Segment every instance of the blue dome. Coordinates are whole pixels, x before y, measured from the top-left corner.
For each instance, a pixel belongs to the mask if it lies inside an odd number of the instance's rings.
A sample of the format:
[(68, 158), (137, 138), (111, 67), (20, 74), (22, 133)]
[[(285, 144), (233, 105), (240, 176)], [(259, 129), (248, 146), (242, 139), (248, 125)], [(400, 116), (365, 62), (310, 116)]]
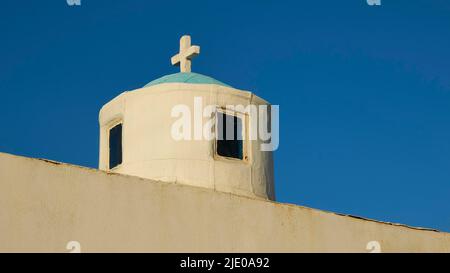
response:
[(188, 73), (177, 73), (164, 76), (160, 78), (154, 80), (145, 85), (144, 87), (147, 87), (159, 84), (166, 83), (181, 83), (204, 84), (215, 84), (230, 87), (230, 86), (215, 79), (211, 77), (196, 73), (190, 73), (192, 72)]

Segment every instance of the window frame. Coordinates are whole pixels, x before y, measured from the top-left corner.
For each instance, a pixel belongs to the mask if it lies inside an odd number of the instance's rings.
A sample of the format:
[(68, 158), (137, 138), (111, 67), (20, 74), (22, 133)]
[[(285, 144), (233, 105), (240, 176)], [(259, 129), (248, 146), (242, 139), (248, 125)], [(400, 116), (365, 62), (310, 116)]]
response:
[[(249, 135), (248, 131), (249, 117), (248, 113), (228, 109), (224, 107), (217, 107), (214, 113), (214, 118), (215, 120), (214, 125), (215, 137), (213, 142), (214, 158), (216, 160), (224, 160), (245, 163), (250, 163), (249, 148)], [(241, 119), (242, 129), (243, 134), (242, 137), (242, 159), (238, 158), (224, 156), (219, 154), (217, 149), (218, 147), (218, 115), (219, 113), (239, 118)]]
[[(115, 120), (109, 123), (109, 124), (106, 131), (107, 139), (107, 163), (108, 169), (109, 171), (114, 170), (122, 166), (124, 157), (124, 144), (123, 146), (124, 140), (124, 124), (122, 119), (118, 119), (120, 120)], [(121, 163), (111, 168), (110, 163), (110, 131), (115, 127), (119, 125), (119, 124), (122, 126), (121, 131)]]

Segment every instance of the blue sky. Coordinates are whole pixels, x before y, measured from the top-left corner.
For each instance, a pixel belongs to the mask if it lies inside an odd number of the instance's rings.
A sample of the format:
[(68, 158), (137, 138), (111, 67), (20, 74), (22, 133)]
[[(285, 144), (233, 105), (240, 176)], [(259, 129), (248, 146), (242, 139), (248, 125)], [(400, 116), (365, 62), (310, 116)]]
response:
[(183, 33), (192, 35), (193, 43), (202, 46), (201, 55), (193, 61), (193, 71), (208, 75), (240, 89), (250, 90), (274, 104), (280, 104), (280, 149), (275, 153), (276, 193), (278, 201), (383, 220), (450, 231), (450, 2), (446, 0), (382, 0), (382, 6), (368, 6), (365, 0), (253, 1), (206, 1), (82, 0), (81, 7), (69, 7), (65, 0), (49, 1), (2, 1), (0, 12), (0, 80), (2, 128), (0, 132), (0, 152), (44, 158), (97, 168), (98, 154), (98, 111), (102, 105), (123, 91), (139, 88), (157, 77), (177, 72), (177, 67), (170, 67), (170, 58), (178, 49), (178, 39)]

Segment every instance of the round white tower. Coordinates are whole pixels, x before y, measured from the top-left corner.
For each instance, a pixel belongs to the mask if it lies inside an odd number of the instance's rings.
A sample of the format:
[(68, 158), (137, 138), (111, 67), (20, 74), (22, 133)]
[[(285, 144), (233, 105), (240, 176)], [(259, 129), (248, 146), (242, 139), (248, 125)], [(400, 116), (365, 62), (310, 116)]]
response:
[[(274, 200), (273, 160), (271, 151), (262, 151), (261, 146), (266, 142), (257, 137), (252, 136), (252, 127), (256, 118), (255, 107), (268, 107), (268, 103), (250, 92), (235, 89), (210, 77), (190, 72), (192, 58), (199, 54), (200, 48), (196, 46), (190, 46), (190, 36), (183, 36), (180, 42), (180, 53), (172, 58), (172, 64), (179, 64), (182, 72), (165, 76), (151, 82), (142, 88), (122, 93), (102, 107), (99, 114), (100, 132), (100, 147), (99, 168), (103, 170), (162, 181), (209, 188), (220, 191), (252, 197)], [(229, 107), (235, 106), (232, 112)], [(262, 121), (269, 123), (269, 119)]]

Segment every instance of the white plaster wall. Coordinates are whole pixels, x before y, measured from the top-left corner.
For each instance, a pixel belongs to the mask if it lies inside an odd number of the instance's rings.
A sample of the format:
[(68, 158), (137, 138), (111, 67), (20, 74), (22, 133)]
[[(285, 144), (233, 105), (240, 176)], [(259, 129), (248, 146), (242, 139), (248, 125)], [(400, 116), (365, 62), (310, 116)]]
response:
[(66, 243), (74, 240), (80, 242), (82, 252), (368, 252), (365, 247), (369, 241), (379, 240), (383, 252), (450, 252), (450, 234), (360, 219), (298, 206), (239, 196), (199, 187), (159, 182), (58, 163), (21, 157), (0, 153), (0, 252), (67, 252)]
[[(105, 105), (101, 110), (99, 115), (100, 129), (100, 152), (99, 169), (108, 170), (108, 131), (118, 120), (123, 120), (123, 163), (111, 171), (119, 173), (133, 175), (156, 180), (204, 187), (247, 196), (274, 200), (273, 161), (271, 152), (264, 152), (260, 150), (261, 140), (248, 141), (249, 156), (247, 161), (237, 161), (215, 156), (214, 140), (206, 140), (178, 141), (174, 140), (171, 134), (172, 124), (179, 118), (171, 117), (171, 111), (174, 106), (181, 104), (189, 106), (191, 110), (192, 137), (194, 122), (194, 97), (202, 98), (203, 106), (210, 105), (216, 105), (223, 108), (229, 105), (267, 105), (267, 102), (248, 92), (213, 84), (166, 83), (123, 93)], [(204, 125), (208, 118), (203, 118)]]

